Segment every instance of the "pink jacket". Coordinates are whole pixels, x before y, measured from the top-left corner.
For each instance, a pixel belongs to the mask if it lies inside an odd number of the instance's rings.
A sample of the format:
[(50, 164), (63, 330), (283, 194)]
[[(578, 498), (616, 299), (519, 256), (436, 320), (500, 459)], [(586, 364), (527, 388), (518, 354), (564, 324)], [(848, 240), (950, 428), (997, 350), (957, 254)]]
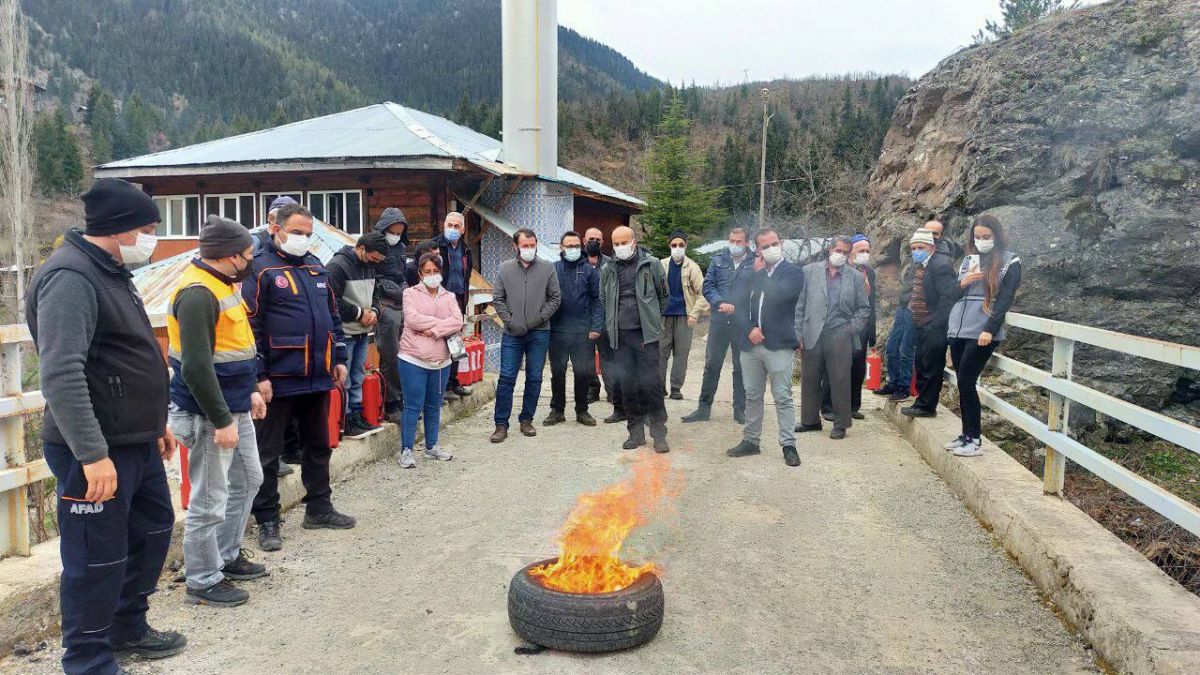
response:
[[(400, 352), (431, 363), (443, 362), (450, 357), (444, 339), (462, 330), (464, 321), (462, 313), (458, 306), (455, 295), (439, 287), (436, 296), (431, 296), (424, 284), (405, 289), (403, 296), (404, 325), (400, 343)], [(418, 335), (416, 331), (431, 331), (435, 337)]]

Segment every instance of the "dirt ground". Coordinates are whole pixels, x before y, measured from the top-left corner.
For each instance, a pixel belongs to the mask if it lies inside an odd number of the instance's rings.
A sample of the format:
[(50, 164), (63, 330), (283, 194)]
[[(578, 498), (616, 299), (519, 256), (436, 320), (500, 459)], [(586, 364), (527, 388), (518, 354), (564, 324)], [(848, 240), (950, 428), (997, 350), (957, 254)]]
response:
[[(728, 366), (713, 422), (683, 426), (678, 418), (695, 408), (704, 343), (697, 341), (683, 402), (668, 401), (673, 458), (688, 483), (672, 517), (636, 537), (629, 548), (662, 556), (667, 608), (663, 630), (649, 645), (628, 652), (595, 657), (551, 652), (519, 657), (506, 614), (507, 581), (522, 565), (556, 553), (552, 539), (578, 493), (612, 482), (622, 474), (624, 429), (567, 424), (544, 430), (549, 381), (537, 417), (540, 435), (490, 446), (491, 406), (452, 426), (442, 437), (457, 455), (450, 463), (421, 462), (416, 470), (402, 471), (391, 461), (365, 466), (334, 487), (337, 505), (360, 519), (357, 529), (341, 532), (302, 530), (296, 513), (287, 519), (283, 552), (256, 555), (272, 569), (270, 578), (245, 584), (253, 598), (243, 608), (221, 609), (184, 605), (182, 584), (166, 583), (152, 601), (151, 624), (185, 632), (191, 642), (185, 654), (161, 663), (130, 663), (131, 673), (932, 673), (1096, 673), (1091, 652), (1046, 606), (1028, 580), (876, 409), (876, 397), (866, 395), (867, 419), (856, 423), (845, 442), (810, 433), (800, 437), (801, 468), (784, 466), (769, 418), (762, 456), (732, 460), (722, 452), (741, 438), (729, 409)], [(0, 673), (54, 673), (61, 652), (54, 647), (2, 663)], [(592, 411), (606, 416), (611, 407), (600, 402)]]

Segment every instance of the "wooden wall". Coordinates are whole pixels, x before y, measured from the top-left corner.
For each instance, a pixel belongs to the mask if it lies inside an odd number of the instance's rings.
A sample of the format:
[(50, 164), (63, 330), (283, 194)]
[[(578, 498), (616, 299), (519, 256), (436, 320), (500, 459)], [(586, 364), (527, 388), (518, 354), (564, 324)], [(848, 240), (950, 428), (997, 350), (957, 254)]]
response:
[(621, 226), (628, 226), (630, 222), (630, 209), (610, 203), (581, 196), (577, 196), (574, 200), (574, 230), (582, 236), (588, 228), (597, 227), (604, 233), (604, 251), (611, 256), (611, 237), (612, 231)]

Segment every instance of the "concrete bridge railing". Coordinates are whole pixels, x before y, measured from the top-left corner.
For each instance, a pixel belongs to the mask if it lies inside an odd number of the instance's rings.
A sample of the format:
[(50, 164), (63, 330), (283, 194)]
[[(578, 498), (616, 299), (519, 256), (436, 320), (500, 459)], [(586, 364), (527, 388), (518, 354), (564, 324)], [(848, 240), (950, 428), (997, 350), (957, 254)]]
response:
[[(1071, 460), (1189, 532), (1200, 536), (1200, 509), (1068, 436), (1070, 405), (1074, 402), (1200, 454), (1200, 429), (1072, 381), (1072, 366), (1075, 344), (1081, 343), (1189, 369), (1200, 370), (1200, 348), (1172, 343), (1017, 313), (1009, 313), (1006, 325), (1053, 337), (1052, 371), (1047, 372), (999, 354), (992, 356), (993, 366), (1049, 392), (1050, 404), (1046, 423), (979, 386), (979, 394), (983, 404), (1045, 445), (1044, 492), (1062, 496), (1067, 460)], [(948, 368), (946, 372), (951, 383), (957, 383), (954, 371)]]

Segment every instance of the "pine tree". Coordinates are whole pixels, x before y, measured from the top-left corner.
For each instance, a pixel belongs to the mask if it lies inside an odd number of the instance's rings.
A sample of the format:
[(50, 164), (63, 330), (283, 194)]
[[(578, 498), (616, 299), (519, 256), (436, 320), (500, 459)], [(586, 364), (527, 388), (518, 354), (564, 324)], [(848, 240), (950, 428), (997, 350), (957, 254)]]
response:
[(722, 189), (706, 189), (697, 182), (697, 178), (704, 173), (704, 159), (688, 145), (689, 120), (683, 114), (684, 103), (677, 92), (673, 97), (660, 124), (646, 163), (649, 192), (646, 209), (639, 219), (645, 231), (643, 243), (657, 255), (664, 256), (668, 253), (668, 236), (677, 229), (698, 238), (722, 220), (726, 215), (716, 204)]
[(83, 178), (83, 170), (79, 145), (77, 141), (67, 128), (65, 117), (60, 107), (51, 114), (44, 115), (35, 122), (33, 140), (36, 161), (35, 187), (44, 195), (68, 194), (78, 191)]
[(92, 143), (92, 161), (98, 165), (113, 160), (114, 150), (114, 143), (117, 130), (117, 117), (113, 96), (98, 85), (93, 85), (89, 92), (87, 103), (87, 111), (85, 117), (85, 124), (89, 127)]
[(1000, 0), (999, 4), (1002, 12), (1002, 21), (998, 23), (989, 20), (985, 23), (985, 27), (974, 36), (975, 43), (981, 43), (996, 39), (1003, 39), (1051, 14), (1076, 8), (1080, 4), (1079, 0)]

